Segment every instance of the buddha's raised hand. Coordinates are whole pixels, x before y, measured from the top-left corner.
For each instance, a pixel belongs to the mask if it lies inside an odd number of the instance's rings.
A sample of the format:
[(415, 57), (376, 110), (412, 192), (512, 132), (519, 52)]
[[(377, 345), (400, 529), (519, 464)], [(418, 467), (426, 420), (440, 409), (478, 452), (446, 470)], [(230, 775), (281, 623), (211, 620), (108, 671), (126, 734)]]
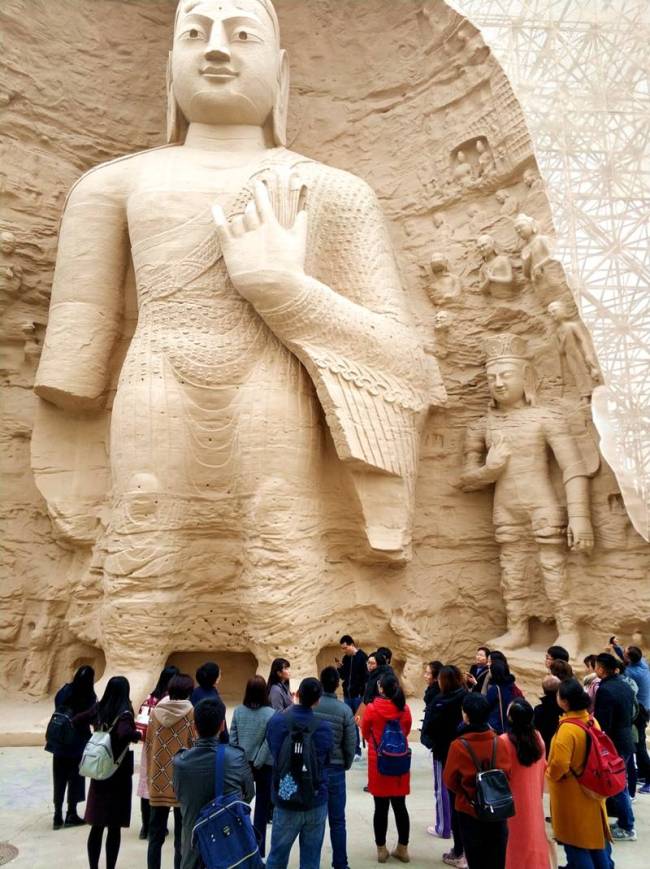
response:
[[(214, 204), (212, 210), (225, 263), (232, 283), (242, 296), (254, 304), (265, 306), (274, 301), (268, 295), (276, 295), (283, 287), (299, 285), (304, 277), (308, 218), (305, 203), (305, 185), (296, 173), (275, 177), (275, 200), (278, 213), (272, 204), (267, 187), (262, 181), (255, 182), (253, 199), (248, 203), (243, 214), (227, 220), (221, 206)], [(291, 211), (296, 217), (291, 219)]]

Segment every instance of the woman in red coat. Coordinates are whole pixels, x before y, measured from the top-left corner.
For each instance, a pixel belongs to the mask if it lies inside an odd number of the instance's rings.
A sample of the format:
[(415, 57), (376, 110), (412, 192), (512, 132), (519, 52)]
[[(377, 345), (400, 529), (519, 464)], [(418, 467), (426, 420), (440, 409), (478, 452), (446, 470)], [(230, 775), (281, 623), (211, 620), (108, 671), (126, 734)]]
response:
[(373, 822), (378, 862), (383, 863), (387, 861), (390, 855), (386, 846), (389, 806), (392, 806), (398, 833), (398, 843), (391, 855), (403, 862), (409, 862), (408, 848), (410, 821), (405, 800), (410, 791), (410, 773), (395, 776), (381, 774), (378, 770), (376, 749), (381, 740), (387, 721), (397, 720), (405, 737), (410, 733), (412, 721), (411, 714), (398, 680), (393, 674), (386, 674), (379, 682), (379, 696), (367, 706), (362, 721), (362, 734), (368, 745), (368, 790), (374, 798), (375, 805)]

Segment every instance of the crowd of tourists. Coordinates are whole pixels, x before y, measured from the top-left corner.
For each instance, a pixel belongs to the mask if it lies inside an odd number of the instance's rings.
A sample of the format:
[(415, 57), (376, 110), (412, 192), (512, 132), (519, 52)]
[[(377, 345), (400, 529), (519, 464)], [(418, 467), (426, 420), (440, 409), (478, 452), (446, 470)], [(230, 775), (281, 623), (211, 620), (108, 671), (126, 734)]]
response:
[[(104, 837), (107, 869), (117, 866), (122, 829), (130, 825), (134, 764), (133, 743), (143, 742), (137, 787), (148, 869), (159, 869), (163, 847), (173, 819), (174, 869), (228, 866), (286, 868), (293, 845), (299, 841), (301, 869), (318, 869), (328, 823), (334, 869), (347, 869), (346, 773), (367, 749), (367, 789), (374, 802), (373, 824), (377, 863), (409, 861), (411, 751), (407, 741), (414, 722), (388, 648), (382, 647), (367, 655), (348, 634), (339, 640), (343, 655), (316, 677), (303, 678), (294, 696), (290, 688), (290, 661), (274, 659), (267, 680), (258, 674), (249, 679), (227, 730), (225, 706), (219, 694), (220, 667), (208, 661), (192, 677), (169, 665), (135, 716), (125, 676), (111, 677), (100, 700), (96, 699), (93, 668), (82, 666), (55, 697), (55, 711), (48, 726), (46, 749), (53, 753), (54, 829), (89, 824), (87, 848), (89, 869), (98, 869)], [(650, 668), (638, 646), (621, 648), (613, 636), (605, 652), (585, 657), (583, 678), (574, 675), (566, 649), (554, 645), (547, 650), (540, 702), (533, 706), (524, 696), (503, 653), (480, 646), (468, 671), (434, 660), (424, 666), (424, 710), (420, 738), (433, 757), (433, 821), (425, 832), (451, 842), (441, 862), (462, 869), (546, 869), (557, 866), (556, 842), (565, 848), (567, 869), (613, 869), (612, 843), (636, 841), (633, 801), (637, 793), (650, 795), (650, 762), (645, 741), (650, 705)], [(391, 811), (398, 834), (392, 850), (386, 841)], [(543, 790), (550, 794), (550, 818), (544, 818)], [(76, 807), (86, 801), (83, 819)]]

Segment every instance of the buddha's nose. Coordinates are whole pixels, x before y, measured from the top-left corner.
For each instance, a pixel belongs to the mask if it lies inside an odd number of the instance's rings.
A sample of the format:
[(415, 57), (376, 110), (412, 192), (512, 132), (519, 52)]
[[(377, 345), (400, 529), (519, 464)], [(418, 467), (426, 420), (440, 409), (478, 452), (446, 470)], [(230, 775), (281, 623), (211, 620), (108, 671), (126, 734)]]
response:
[(222, 23), (215, 22), (211, 30), (209, 41), (205, 51), (205, 58), (208, 60), (222, 60), (229, 61), (231, 57), (230, 47), (227, 33)]

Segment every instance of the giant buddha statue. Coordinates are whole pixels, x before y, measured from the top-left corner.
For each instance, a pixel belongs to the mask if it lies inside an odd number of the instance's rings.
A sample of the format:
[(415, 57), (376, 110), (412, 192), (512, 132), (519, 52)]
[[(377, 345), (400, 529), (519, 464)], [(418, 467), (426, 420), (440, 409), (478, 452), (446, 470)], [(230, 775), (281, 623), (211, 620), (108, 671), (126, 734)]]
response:
[(60, 415), (91, 415), (106, 404), (130, 283), (136, 285), (137, 321), (117, 383), (110, 420), (110, 483), (103, 527), (94, 546), (93, 567), (103, 584), (98, 633), (109, 673), (126, 672), (138, 694), (174, 649), (227, 648), (254, 653), (262, 667), (279, 652), (293, 661), (294, 672), (313, 671), (321, 640), (317, 630), (331, 611), (333, 590), (322, 582), (323, 567), (343, 538), (349, 559), (398, 564), (408, 559), (419, 434), (430, 396), (432, 372), (411, 324), (383, 217), (373, 191), (359, 178), (286, 150), (289, 61), (280, 47), (278, 21), (270, 0), (182, 0), (177, 10), (169, 70), (169, 145), (105, 163), (85, 174), (71, 190), (63, 217), (47, 333), (34, 389)]

